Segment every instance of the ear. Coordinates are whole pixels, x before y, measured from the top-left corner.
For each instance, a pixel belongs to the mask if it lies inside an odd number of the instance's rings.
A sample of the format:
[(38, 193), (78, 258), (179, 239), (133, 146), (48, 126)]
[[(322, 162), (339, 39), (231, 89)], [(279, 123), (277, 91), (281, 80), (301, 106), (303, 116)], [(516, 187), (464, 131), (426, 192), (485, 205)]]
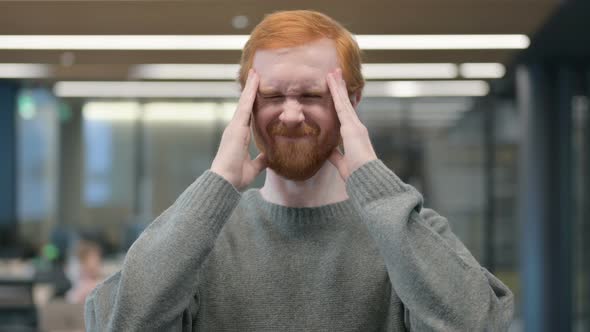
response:
[(352, 105), (354, 109), (356, 109), (362, 98), (362, 91), (360, 88), (358, 91), (350, 95), (350, 100)]

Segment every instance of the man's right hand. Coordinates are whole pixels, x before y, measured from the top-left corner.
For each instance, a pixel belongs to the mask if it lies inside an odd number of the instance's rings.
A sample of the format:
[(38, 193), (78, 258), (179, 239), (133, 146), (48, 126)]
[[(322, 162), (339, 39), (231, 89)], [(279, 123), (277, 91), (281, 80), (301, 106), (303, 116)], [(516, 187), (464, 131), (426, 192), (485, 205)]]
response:
[(252, 161), (248, 151), (251, 136), (250, 125), (250, 121), (252, 114), (252, 110), (258, 89), (259, 77), (252, 69), (250, 69), (246, 83), (239, 100), (237, 108), (232, 119), (224, 131), (221, 140), (220, 145), (211, 167), (211, 171), (221, 176), (233, 185), (236, 189), (240, 190), (248, 186), (260, 172), (266, 168), (266, 163), (265, 156), (261, 153)]

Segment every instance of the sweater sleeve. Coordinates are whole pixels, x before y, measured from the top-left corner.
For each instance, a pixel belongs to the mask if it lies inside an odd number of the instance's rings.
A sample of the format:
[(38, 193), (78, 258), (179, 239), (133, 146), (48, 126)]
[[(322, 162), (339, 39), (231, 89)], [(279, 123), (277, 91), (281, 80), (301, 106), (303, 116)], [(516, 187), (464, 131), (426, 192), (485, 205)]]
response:
[(351, 174), (347, 182), (347, 191), (383, 256), (393, 288), (405, 305), (405, 325), (412, 331), (507, 331), (513, 315), (513, 294), (503, 283), (479, 264), (468, 250), (452, 232), (446, 219), (432, 210), (422, 208), (422, 196), (411, 186), (404, 183), (378, 159), (364, 165)]
[(231, 184), (215, 173), (206, 171), (180, 195), (176, 202), (146, 228), (127, 252), (122, 269), (95, 288), (86, 300), (85, 317), (86, 331), (191, 331), (198, 304), (196, 276), (203, 262), (211, 251), (222, 228), (237, 205), (241, 195)]

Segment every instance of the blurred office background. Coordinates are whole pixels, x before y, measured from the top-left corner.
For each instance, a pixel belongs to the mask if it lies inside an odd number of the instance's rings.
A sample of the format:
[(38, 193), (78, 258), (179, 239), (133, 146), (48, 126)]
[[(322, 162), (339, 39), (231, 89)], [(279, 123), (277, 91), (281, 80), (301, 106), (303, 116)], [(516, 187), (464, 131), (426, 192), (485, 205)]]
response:
[[(99, 263), (100, 273), (88, 282), (97, 281), (120, 268), (125, 253), (138, 234), (212, 163), (222, 131), (234, 112), (239, 91), (235, 81), (241, 46), (250, 30), (267, 13), (282, 9), (316, 9), (334, 17), (354, 33), (364, 51), (364, 72), (369, 81), (358, 113), (368, 128), (377, 153), (390, 168), (424, 194), (426, 204), (448, 218), (453, 230), (482, 264), (505, 282), (516, 295), (516, 311), (511, 331), (590, 331), (590, 179), (588, 175), (590, 144), (590, 5), (585, 1), (534, 0), (307, 1), (0, 1), (0, 280), (0, 328), (13, 331), (82, 329), (83, 278)], [(263, 175), (253, 186), (262, 185)]]

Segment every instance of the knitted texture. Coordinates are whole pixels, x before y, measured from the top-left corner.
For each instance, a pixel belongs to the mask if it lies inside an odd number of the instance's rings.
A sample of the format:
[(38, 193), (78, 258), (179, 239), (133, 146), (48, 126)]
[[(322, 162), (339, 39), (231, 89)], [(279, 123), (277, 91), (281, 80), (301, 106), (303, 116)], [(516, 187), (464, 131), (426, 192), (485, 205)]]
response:
[(208, 170), (191, 185), (178, 200), (146, 229), (128, 252), (122, 269), (99, 285), (87, 299), (85, 316), (87, 331), (502, 331), (507, 330), (513, 315), (513, 295), (505, 285), (481, 266), (452, 232), (446, 219), (431, 210), (422, 207), (422, 196), (412, 187), (404, 183), (378, 159), (366, 164), (351, 174), (346, 184), (349, 200), (313, 208), (286, 207), (266, 202), (256, 189), (241, 194), (220, 176)]

